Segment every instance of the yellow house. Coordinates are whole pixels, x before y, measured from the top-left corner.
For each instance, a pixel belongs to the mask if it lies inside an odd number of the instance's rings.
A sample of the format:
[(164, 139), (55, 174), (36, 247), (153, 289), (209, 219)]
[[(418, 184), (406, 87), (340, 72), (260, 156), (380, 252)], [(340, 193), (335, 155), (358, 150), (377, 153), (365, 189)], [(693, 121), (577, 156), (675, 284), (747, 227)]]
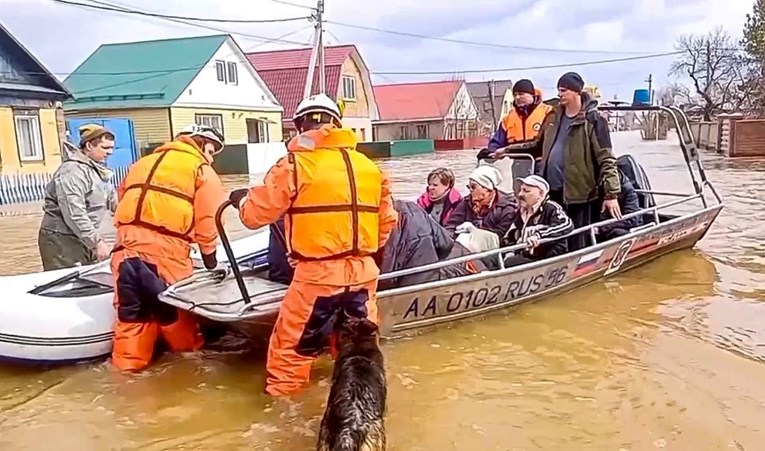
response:
[(66, 118), (115, 118), (132, 120), (137, 149), (144, 153), (169, 140), (184, 128), (194, 123), (214, 127), (224, 135), (227, 149), (216, 158), (215, 167), (222, 174), (242, 174), (263, 172), (286, 151), (282, 138), (282, 107), (247, 59), (239, 46), (230, 35), (207, 36), (102, 45), (75, 70), (64, 82), (75, 98), (64, 103)]
[(0, 24), (0, 174), (53, 172), (61, 163), (61, 141), (64, 135), (63, 115), (60, 108), (61, 102), (70, 97), (69, 91), (18, 41)]

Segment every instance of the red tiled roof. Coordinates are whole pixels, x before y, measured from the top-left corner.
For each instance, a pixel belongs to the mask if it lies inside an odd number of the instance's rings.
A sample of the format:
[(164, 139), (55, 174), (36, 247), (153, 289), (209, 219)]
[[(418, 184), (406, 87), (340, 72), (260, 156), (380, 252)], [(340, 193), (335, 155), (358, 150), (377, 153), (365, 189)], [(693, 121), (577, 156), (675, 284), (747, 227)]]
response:
[[(290, 121), (297, 107), (298, 103), (302, 100), (308, 69), (305, 67), (300, 69), (286, 69), (280, 70), (258, 71), (260, 76), (280, 103), (284, 109), (283, 118)], [(340, 66), (326, 66), (325, 70), (326, 92), (332, 99), (338, 91), (341, 70)], [(314, 73), (313, 88), (311, 93), (316, 94), (319, 90), (319, 71), (317, 67)]]
[(374, 92), (380, 115), (380, 121), (402, 121), (424, 119), (443, 118), (447, 115), (457, 93), (464, 81), (459, 80), (455, 81), (447, 81), (414, 83), (379, 85), (374, 86)]
[[(295, 111), (298, 104), (302, 99), (312, 48), (292, 49), (250, 53), (245, 55), (283, 107), (285, 120), (290, 120)], [(326, 92), (333, 99), (338, 91), (341, 72), (341, 66), (356, 48), (351, 45), (325, 47), (325, 70)], [(312, 94), (318, 93), (319, 70), (317, 66), (314, 75)]]

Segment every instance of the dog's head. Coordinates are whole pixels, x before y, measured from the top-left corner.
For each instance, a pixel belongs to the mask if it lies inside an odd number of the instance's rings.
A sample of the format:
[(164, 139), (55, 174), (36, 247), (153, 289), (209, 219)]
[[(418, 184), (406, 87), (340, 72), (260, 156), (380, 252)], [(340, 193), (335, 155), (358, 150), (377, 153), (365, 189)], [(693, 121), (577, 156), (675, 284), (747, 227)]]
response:
[(377, 349), (379, 346), (379, 328), (375, 323), (367, 319), (345, 316), (337, 329), (337, 347), (341, 354), (353, 353), (366, 350)]

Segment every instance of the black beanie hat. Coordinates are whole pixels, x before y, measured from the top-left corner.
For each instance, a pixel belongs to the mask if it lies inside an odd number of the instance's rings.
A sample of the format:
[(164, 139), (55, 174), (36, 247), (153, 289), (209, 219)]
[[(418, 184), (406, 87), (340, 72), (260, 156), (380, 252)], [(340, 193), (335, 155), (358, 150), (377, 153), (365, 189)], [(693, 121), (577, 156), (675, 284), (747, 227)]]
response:
[(584, 87), (584, 82), (581, 76), (574, 72), (567, 72), (561, 76), (557, 84), (557, 88), (563, 88), (579, 93), (581, 93)]
[(530, 80), (526, 79), (522, 79), (517, 81), (514, 85), (512, 89), (513, 94), (520, 93), (527, 93), (535, 96), (535, 89), (533, 84)]

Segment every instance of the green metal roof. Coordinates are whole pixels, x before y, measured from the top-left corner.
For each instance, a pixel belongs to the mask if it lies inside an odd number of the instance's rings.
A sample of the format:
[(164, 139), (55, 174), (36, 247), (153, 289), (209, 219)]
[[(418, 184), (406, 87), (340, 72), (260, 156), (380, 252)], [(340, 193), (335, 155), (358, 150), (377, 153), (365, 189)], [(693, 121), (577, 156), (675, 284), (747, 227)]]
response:
[(176, 100), (229, 37), (228, 35), (207, 36), (102, 45), (81, 64), (63, 83), (75, 98), (64, 103), (64, 110), (158, 107), (170, 106)]

